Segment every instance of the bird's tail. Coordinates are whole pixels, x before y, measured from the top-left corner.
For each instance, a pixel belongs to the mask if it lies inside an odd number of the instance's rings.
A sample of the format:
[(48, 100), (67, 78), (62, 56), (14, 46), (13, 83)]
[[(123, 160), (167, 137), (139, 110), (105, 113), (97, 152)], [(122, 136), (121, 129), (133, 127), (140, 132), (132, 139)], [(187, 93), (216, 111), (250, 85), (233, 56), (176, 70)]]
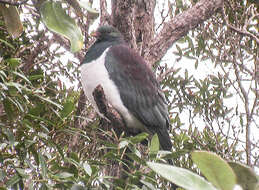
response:
[[(159, 140), (162, 151), (163, 150), (171, 151), (172, 147), (172, 143), (168, 132), (166, 128), (162, 129), (159, 129), (157, 132), (157, 133)], [(170, 183), (170, 188), (171, 190), (175, 190), (180, 187), (174, 184), (175, 183)], [(167, 160), (170, 165), (174, 165), (172, 160), (170, 159)]]
[(161, 129), (157, 130), (157, 133), (159, 140), (160, 145), (162, 150), (166, 150), (171, 151), (172, 147), (172, 143), (168, 132), (166, 128), (159, 128)]

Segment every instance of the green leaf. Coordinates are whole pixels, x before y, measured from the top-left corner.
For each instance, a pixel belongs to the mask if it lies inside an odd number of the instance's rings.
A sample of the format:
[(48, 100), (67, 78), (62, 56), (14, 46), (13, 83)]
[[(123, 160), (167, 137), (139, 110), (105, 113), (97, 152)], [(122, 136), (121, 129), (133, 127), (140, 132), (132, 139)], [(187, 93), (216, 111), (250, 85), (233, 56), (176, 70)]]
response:
[(181, 58), (183, 54), (181, 49), (180, 46), (179, 47), (176, 43), (176, 47), (178, 51), (178, 54)]
[(7, 174), (5, 173), (7, 172), (2, 169), (0, 169), (0, 181), (3, 181)]
[(10, 121), (11, 120), (12, 120), (14, 115), (14, 111), (13, 108), (11, 101), (8, 99), (4, 99), (3, 102), (5, 112), (7, 115)]
[(203, 151), (194, 151), (192, 154), (192, 159), (193, 161), (198, 167), (201, 171), (204, 176), (213, 184), (217, 187), (222, 190), (232, 190), (234, 187), (236, 183), (236, 177), (233, 171), (226, 161), (221, 158), (214, 153)]
[(14, 176), (9, 179), (6, 183), (6, 186), (9, 187), (10, 187), (18, 183), (20, 180), (21, 179), (19, 175), (17, 174), (14, 175)]
[(72, 52), (76, 52), (80, 50), (82, 48), (83, 44), (83, 37), (80, 28), (76, 25), (75, 21), (71, 17), (67, 15), (65, 11), (62, 7), (60, 2), (49, 1), (45, 1), (42, 5), (40, 10), (42, 19), (45, 25), (51, 30), (69, 39), (71, 44), (71, 50)]
[(62, 172), (55, 175), (60, 178), (67, 178), (75, 176), (74, 175), (74, 174), (66, 172)]
[(16, 168), (16, 170), (19, 174), (21, 177), (26, 178), (30, 175), (28, 175), (26, 174), (25, 169), (21, 168)]
[(44, 101), (54, 105), (60, 109), (62, 109), (62, 106), (59, 104), (47, 98), (41, 96), (37, 94), (35, 94), (35, 96), (43, 100)]
[(193, 51), (194, 53), (194, 46), (192, 38), (191, 39), (188, 35), (187, 38), (186, 38), (188, 42), (188, 46), (191, 50), (191, 51), (194, 55)]
[(67, 101), (63, 106), (63, 108), (61, 112), (61, 117), (64, 118), (68, 116), (69, 116), (69, 115), (74, 109), (74, 102), (72, 101)]
[(147, 165), (153, 170), (157, 173), (171, 182), (187, 190), (216, 190), (216, 188), (214, 187), (202, 177), (186, 169), (172, 166), (171, 165), (156, 163), (151, 162), (147, 162)]
[(149, 135), (146, 133), (141, 133), (133, 137), (130, 137), (129, 140), (134, 144), (136, 144), (142, 141), (148, 137)]
[[(15, 50), (15, 47), (13, 45), (6, 41), (2, 39), (0, 39), (0, 42), (2, 42), (14, 50)], [(1, 62), (1, 61), (0, 60), (0, 62)]]
[(20, 77), (26, 81), (30, 84), (31, 84), (31, 83), (28, 78), (25, 78), (27, 77), (22, 74), (15, 71), (13, 71), (13, 75), (14, 74)]
[(86, 173), (90, 176), (92, 175), (92, 170), (90, 165), (86, 162), (84, 162), (83, 167)]
[(10, 66), (13, 70), (18, 67), (21, 63), (21, 59), (19, 58), (10, 58), (5, 61), (10, 65)]
[(198, 45), (200, 49), (205, 49), (205, 44), (204, 40), (202, 36), (200, 36), (198, 41)]
[(18, 37), (22, 34), (23, 30), (23, 26), (20, 20), (19, 13), (17, 7), (13, 6), (8, 6), (8, 7), (2, 4), (0, 4), (0, 13), (1, 11), (4, 18), (5, 24), (7, 28), (8, 33), (12, 35), (13, 38), (17, 38)]
[(239, 163), (229, 162), (228, 163), (230, 166), (234, 171), (237, 177), (237, 184), (239, 184), (243, 189), (250, 190), (255, 190), (257, 183), (259, 182), (254, 171), (252, 169), (245, 165)]
[(47, 177), (47, 166), (46, 161), (44, 157), (41, 153), (38, 153), (40, 168), (41, 166), (42, 175), (44, 179)]
[(149, 148), (150, 154), (156, 154), (159, 150), (159, 141), (158, 136), (156, 133), (152, 138), (151, 143)]
[(79, 5), (83, 8), (87, 10), (89, 15), (92, 16), (90, 17), (94, 19), (97, 18), (99, 16), (99, 12), (97, 10), (93, 9), (91, 3), (87, 0), (78, 0)]
[(195, 62), (195, 69), (199, 68), (198, 67), (198, 62), (199, 64), (198, 60), (198, 58)]
[(87, 189), (82, 186), (77, 184), (74, 184), (71, 189), (72, 190), (85, 190)]

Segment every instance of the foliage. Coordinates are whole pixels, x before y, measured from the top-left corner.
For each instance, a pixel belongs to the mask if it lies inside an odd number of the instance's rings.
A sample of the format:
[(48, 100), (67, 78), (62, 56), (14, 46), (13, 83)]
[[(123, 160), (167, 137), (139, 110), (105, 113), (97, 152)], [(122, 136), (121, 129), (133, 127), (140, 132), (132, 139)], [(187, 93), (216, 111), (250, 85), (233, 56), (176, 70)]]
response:
[[(164, 164), (149, 162), (147, 164), (150, 168), (170, 181), (188, 190), (192, 189), (197, 190), (209, 189), (213, 190), (217, 189), (222, 190), (234, 189), (238, 184), (245, 189), (254, 190), (258, 189), (259, 182), (255, 173), (249, 168), (243, 165), (235, 163), (228, 163), (215, 154), (209, 152), (201, 151), (196, 151), (192, 153), (192, 158), (194, 162), (198, 167), (203, 175), (208, 179), (208, 181), (196, 174), (189, 171), (185, 169)], [(244, 173), (248, 174), (248, 172), (244, 172), (245, 170), (249, 171), (249, 175), (244, 176), (241, 178), (239, 173)]]
[[(70, 1), (54, 2), (30, 1), (18, 8), (11, 6), (8, 13), (6, 6), (0, 3), (0, 148), (0, 189), (158, 189), (167, 189), (171, 184), (161, 176), (181, 186), (175, 179), (175, 175), (186, 174), (191, 178), (194, 176), (209, 188), (225, 189), (224, 179), (217, 180), (221, 172), (230, 171), (225, 177), (233, 181), (230, 188), (235, 182), (244, 188), (255, 189), (258, 178), (250, 168), (236, 163), (236, 161), (256, 167), (258, 160), (258, 139), (252, 139), (253, 129), (258, 127), (258, 44), (256, 40), (258, 29), (258, 14), (255, 4), (244, 1), (226, 1), (223, 13), (214, 15), (178, 41), (173, 50), (177, 63), (187, 62), (195, 67), (195, 72), (201, 72), (203, 65), (212, 65), (214, 72), (205, 73), (205, 77), (198, 77), (189, 70), (175, 67), (171, 68), (172, 62), (162, 61), (154, 65), (154, 69), (161, 80), (161, 84), (169, 104), (170, 120), (172, 127), (171, 132), (173, 147), (172, 152), (160, 151), (156, 134), (151, 140), (145, 133), (130, 137), (123, 135), (117, 136), (113, 130), (102, 128), (104, 122), (97, 117), (88, 103), (81, 110), (80, 89), (76, 86), (79, 79), (78, 66), (83, 54), (91, 43), (88, 37), (89, 27), (93, 21), (99, 14), (88, 1), (81, 0), (77, 6)], [(169, 2), (168, 17), (177, 15), (191, 7), (196, 1), (180, 1), (165, 1), (163, 7)], [(205, 150), (214, 152), (224, 159), (234, 161), (227, 163), (216, 155), (204, 152), (191, 152), (195, 150)], [(59, 17), (49, 10), (41, 8), (48, 5), (63, 16)], [(161, 165), (172, 159), (175, 166)], [(82, 53), (69, 54), (70, 48), (75, 51), (82, 49)], [(202, 173), (215, 187), (199, 177)], [(86, 44), (82, 47), (82, 35)], [(71, 48), (69, 44), (63, 37), (70, 40)], [(50, 14), (52, 21), (46, 19)], [(67, 26), (76, 29), (70, 31)], [(74, 146), (74, 137), (78, 137)], [(140, 144), (143, 140), (147, 146)], [(117, 177), (125, 175), (124, 179)], [(119, 165), (117, 169), (112, 166)]]
[(68, 16), (62, 8), (62, 7), (61, 3), (56, 2), (46, 1), (41, 6), (41, 13), (42, 19), (44, 23), (49, 29), (62, 35), (66, 37), (70, 40), (71, 46), (71, 51), (74, 52), (78, 51), (82, 48), (83, 44), (83, 37), (80, 30), (76, 25), (74, 20)]

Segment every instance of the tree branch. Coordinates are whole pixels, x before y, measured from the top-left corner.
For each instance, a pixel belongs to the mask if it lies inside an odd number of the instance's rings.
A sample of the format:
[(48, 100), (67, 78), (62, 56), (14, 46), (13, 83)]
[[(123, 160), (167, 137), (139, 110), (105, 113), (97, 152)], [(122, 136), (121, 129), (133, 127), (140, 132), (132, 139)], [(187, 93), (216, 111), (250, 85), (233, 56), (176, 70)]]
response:
[(121, 116), (120, 115), (115, 109), (108, 105), (108, 101), (106, 99), (103, 89), (101, 85), (98, 85), (93, 92), (93, 96), (98, 108), (99, 112), (104, 115), (107, 119), (109, 119), (111, 125), (117, 133), (117, 130), (115, 130), (119, 128), (123, 129), (124, 132), (126, 129), (124, 122)]
[(247, 21), (242, 29), (237, 28), (229, 23), (227, 16), (224, 10), (222, 10), (222, 15), (223, 13), (224, 19), (225, 21), (227, 26), (231, 29), (241, 34), (246, 35), (251, 37), (255, 40), (258, 45), (259, 45), (259, 38), (257, 36), (250, 32), (246, 30), (248, 24), (256, 17), (258, 17), (259, 19), (259, 14), (254, 15)]
[(175, 17), (171, 20), (167, 22), (165, 22), (162, 29), (156, 38), (151, 42), (149, 46), (144, 53), (144, 58), (149, 64), (153, 64), (159, 61), (165, 55), (167, 51), (173, 44), (176, 41), (185, 35), (186, 35), (189, 30), (194, 29), (197, 25), (210, 18), (218, 9), (222, 8), (223, 0), (200, 0), (196, 5), (180, 14)]
[(100, 0), (100, 21), (101, 25), (107, 24), (111, 25), (112, 21), (111, 20), (111, 15), (108, 13), (107, 8), (107, 4), (106, 0)]
[(175, 71), (175, 69), (176, 68), (172, 67), (168, 69), (164, 72), (165, 73), (160, 74), (158, 78), (156, 79), (160, 82), (162, 82), (163, 79), (167, 77), (167, 76)]
[(154, 29), (155, 31), (154, 12), (156, 4), (156, 0), (140, 0), (135, 3), (133, 11), (134, 19), (134, 29), (135, 33), (136, 41), (138, 48), (139, 53), (142, 57), (144, 55), (144, 51), (148, 46), (150, 42), (154, 39), (155, 34)]
[(239, 74), (240, 72), (237, 67), (235, 63), (233, 64), (234, 68), (237, 82), (242, 94), (244, 99), (244, 103), (246, 115), (246, 121), (247, 119), (246, 128), (246, 151), (247, 165), (250, 166), (251, 166), (251, 141), (250, 137), (251, 135), (251, 131), (250, 126), (252, 117), (251, 116), (249, 109), (249, 104), (248, 95), (244, 88), (243, 84), (241, 83), (241, 79)]
[(123, 35), (126, 42), (130, 44), (131, 48), (136, 49), (137, 49), (135, 34), (135, 31), (133, 25), (134, 25), (133, 14), (134, 0), (130, 0), (126, 1), (122, 0), (113, 0), (112, 3), (112, 25), (116, 27)]

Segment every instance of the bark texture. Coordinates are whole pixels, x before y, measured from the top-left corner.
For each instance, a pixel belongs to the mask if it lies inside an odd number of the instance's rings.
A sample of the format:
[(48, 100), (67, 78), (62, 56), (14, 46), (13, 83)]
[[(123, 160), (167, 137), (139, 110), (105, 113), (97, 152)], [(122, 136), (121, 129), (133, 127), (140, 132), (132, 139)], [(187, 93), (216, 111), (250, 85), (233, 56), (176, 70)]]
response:
[[(169, 21), (162, 23), (162, 28), (158, 35), (155, 35), (154, 28), (154, 11), (156, 4), (156, 0), (139, 0), (135, 1), (131, 0), (127, 1), (121, 0), (112, 0), (112, 15), (104, 14), (102, 15), (106, 18), (100, 20), (107, 20), (108, 16), (111, 20), (107, 23), (110, 23), (121, 31), (124, 36), (126, 41), (130, 44), (131, 47), (139, 51), (139, 52), (145, 59), (150, 65), (152, 65), (157, 62), (160, 61), (167, 51), (173, 44), (176, 41), (187, 34), (190, 30), (195, 28), (199, 24), (210, 18), (214, 14), (223, 7), (223, 0), (201, 0), (194, 5), (193, 7), (178, 15), (170, 19)], [(102, 8), (105, 0), (101, 0), (101, 8)]]
[(214, 14), (223, 6), (223, 0), (200, 0), (196, 5), (184, 12), (178, 15), (169, 21), (164, 23), (161, 31), (155, 39), (148, 45), (147, 49), (144, 54), (145, 59), (148, 63), (153, 64), (158, 61), (160, 61), (167, 51), (173, 44), (176, 41), (187, 34), (189, 30), (194, 29), (199, 24), (210, 18)]

